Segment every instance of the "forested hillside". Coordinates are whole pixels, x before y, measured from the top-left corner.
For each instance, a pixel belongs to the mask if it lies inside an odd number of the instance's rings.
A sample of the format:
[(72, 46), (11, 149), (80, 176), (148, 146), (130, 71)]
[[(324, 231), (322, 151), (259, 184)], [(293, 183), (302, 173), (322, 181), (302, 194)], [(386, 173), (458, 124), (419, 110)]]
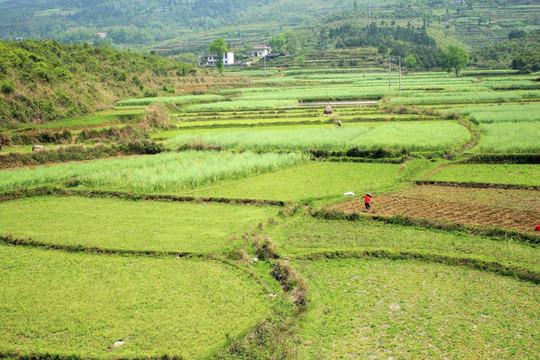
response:
[[(425, 28), (427, 33), (442, 45), (461, 43), (473, 49), (505, 40), (512, 29), (531, 31), (540, 27), (540, 4), (534, 0), (472, 0), (466, 1), (438, 0), (331, 0), (323, 2), (310, 0), (106, 0), (97, 2), (88, 0), (0, 0), (0, 39), (7, 40), (30, 39), (52, 39), (67, 43), (74, 42), (96, 44), (107, 43), (117, 47), (128, 47), (134, 49), (153, 49), (167, 55), (183, 52), (204, 52), (209, 42), (218, 37), (223, 37), (230, 46), (241, 47), (247, 43), (262, 42), (282, 32), (317, 24), (316, 33), (327, 25), (350, 21), (357, 27), (375, 23), (380, 27), (390, 24), (406, 28)], [(314, 36), (299, 45), (299, 50), (317, 40)], [(106, 37), (100, 37), (97, 32), (106, 33)]]
[(307, 18), (334, 11), (340, 8), (337, 4), (343, 1), (333, 0), (321, 5), (309, 0), (300, 1), (256, 0), (198, 0), (194, 1), (178, 0), (107, 0), (98, 2), (87, 0), (61, 0), (24, 2), (0, 0), (0, 39), (11, 40), (19, 38), (53, 39), (64, 42), (90, 42), (100, 40), (96, 32), (107, 32), (107, 40), (117, 44), (147, 44), (177, 37), (183, 34), (220, 27), (257, 22), (266, 23), (270, 22), (289, 23), (296, 26)]
[(155, 96), (159, 93), (174, 92), (174, 85), (178, 79), (194, 70), (190, 65), (176, 62), (156, 56), (114, 50), (106, 47), (94, 47), (87, 45), (67, 45), (53, 41), (25, 41), (21, 42), (0, 42), (0, 126), (12, 122), (39, 122), (64, 118), (109, 107), (121, 97), (146, 95)]

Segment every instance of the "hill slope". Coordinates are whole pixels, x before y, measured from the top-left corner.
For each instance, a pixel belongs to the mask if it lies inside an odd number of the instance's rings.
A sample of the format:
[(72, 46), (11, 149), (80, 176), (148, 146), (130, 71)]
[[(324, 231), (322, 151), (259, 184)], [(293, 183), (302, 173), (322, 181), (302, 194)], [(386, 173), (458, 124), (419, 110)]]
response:
[(174, 85), (182, 75), (189, 73), (193, 68), (189, 65), (169, 60), (156, 56), (114, 50), (106, 47), (93, 47), (86, 45), (67, 45), (52, 41), (42, 42), (33, 40), (20, 42), (0, 42), (0, 126), (12, 122), (40, 122), (63, 118), (109, 107), (120, 97), (139, 96), (145, 93), (156, 96), (158, 92), (174, 92)]

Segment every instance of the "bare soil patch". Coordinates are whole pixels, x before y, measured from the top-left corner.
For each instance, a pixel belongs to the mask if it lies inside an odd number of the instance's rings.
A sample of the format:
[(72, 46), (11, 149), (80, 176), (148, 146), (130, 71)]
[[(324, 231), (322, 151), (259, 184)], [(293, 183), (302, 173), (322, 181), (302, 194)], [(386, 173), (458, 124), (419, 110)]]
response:
[[(534, 231), (535, 225), (540, 224), (540, 191), (521, 190), (493, 189), (478, 189), (437, 186), (416, 186), (400, 194), (389, 194), (382, 196), (375, 196), (372, 200), (371, 214), (375, 214), (391, 216), (400, 214), (415, 217), (428, 218), (446, 220), (456, 223), (478, 226), (494, 226), (513, 229), (528, 232)], [(359, 212), (365, 209), (363, 201), (355, 200), (335, 205), (335, 209), (346, 212)]]

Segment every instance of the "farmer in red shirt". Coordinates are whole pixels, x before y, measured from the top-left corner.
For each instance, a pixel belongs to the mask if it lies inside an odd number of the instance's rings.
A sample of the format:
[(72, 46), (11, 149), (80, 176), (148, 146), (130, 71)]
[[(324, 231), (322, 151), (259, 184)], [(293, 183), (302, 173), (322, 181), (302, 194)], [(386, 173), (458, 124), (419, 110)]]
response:
[(362, 196), (362, 199), (365, 199), (365, 203), (366, 211), (369, 211), (370, 208), (371, 194), (367, 193), (366, 195)]

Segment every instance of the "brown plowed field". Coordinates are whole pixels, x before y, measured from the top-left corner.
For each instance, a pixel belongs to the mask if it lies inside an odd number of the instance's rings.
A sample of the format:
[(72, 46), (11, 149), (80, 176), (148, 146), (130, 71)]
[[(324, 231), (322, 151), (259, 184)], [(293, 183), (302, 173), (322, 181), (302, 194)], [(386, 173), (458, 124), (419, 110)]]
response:
[[(399, 214), (408, 216), (447, 220), (456, 223), (480, 226), (495, 226), (514, 229), (527, 232), (534, 231), (535, 225), (540, 225), (540, 192), (536, 191), (522, 190), (482, 189), (462, 188), (439, 186), (416, 186), (402, 193), (379, 196), (374, 194), (370, 213), (390, 216)], [(354, 200), (334, 205), (336, 209), (347, 212), (356, 212), (365, 210), (363, 200)]]

